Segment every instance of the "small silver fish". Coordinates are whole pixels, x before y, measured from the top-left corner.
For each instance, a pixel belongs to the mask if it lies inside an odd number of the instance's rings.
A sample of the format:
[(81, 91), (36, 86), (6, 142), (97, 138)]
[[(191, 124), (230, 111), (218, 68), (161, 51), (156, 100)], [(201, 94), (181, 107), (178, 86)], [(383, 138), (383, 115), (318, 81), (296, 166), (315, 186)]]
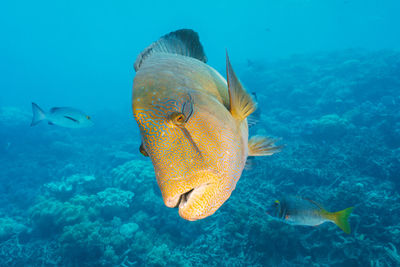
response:
[(35, 125), (42, 121), (47, 120), (49, 125), (57, 125), (62, 127), (71, 128), (80, 128), (89, 127), (93, 125), (90, 116), (86, 115), (81, 111), (73, 108), (67, 107), (57, 107), (51, 108), (49, 112), (45, 112), (36, 104), (32, 102), (32, 108), (33, 116), (31, 126)]
[(350, 226), (348, 219), (354, 207), (352, 207), (336, 212), (330, 212), (324, 209), (321, 205), (314, 201), (301, 197), (294, 197), (290, 196), (281, 200), (276, 200), (269, 208), (267, 213), (274, 218), (289, 224), (297, 225), (316, 226), (326, 222), (333, 222), (346, 233), (350, 234)]

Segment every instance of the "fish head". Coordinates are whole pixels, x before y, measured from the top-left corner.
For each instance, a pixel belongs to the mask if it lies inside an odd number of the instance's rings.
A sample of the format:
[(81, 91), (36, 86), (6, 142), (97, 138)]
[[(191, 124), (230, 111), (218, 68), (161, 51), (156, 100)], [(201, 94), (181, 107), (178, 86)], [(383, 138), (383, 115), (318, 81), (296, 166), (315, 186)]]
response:
[(68, 128), (82, 128), (94, 126), (90, 116), (79, 110), (74, 108), (68, 107), (55, 107), (50, 109), (49, 113), (46, 114), (46, 118), (50, 124), (53, 124)]
[(178, 207), (180, 216), (187, 220), (193, 221), (207, 217), (215, 212), (230, 196), (242, 172), (247, 155), (243, 151), (243, 147), (248, 145), (242, 140), (247, 140), (247, 135), (243, 136), (235, 131), (229, 120), (228, 112), (224, 106), (217, 101), (213, 103), (204, 100), (199, 95), (187, 93), (170, 93), (159, 96), (161, 89), (158, 94), (153, 92), (154, 96), (134, 94), (133, 99), (133, 107), (134, 115), (140, 130), (142, 141), (141, 149), (142, 153), (150, 157), (154, 167), (156, 178), (166, 207)]
[(59, 121), (60, 125), (67, 126), (67, 125), (72, 128), (81, 128), (92, 127), (94, 123), (93, 122), (90, 116), (83, 113), (77, 113), (75, 114), (70, 114), (72, 115), (67, 114), (63, 116), (62, 121)]
[(267, 207), (267, 214), (272, 217), (277, 218), (279, 218), (281, 213), (281, 202), (279, 200), (275, 200), (272, 204)]
[(83, 124), (87, 127), (89, 127), (93, 126), (94, 123), (93, 122), (91, 118), (92, 117), (88, 115), (84, 115), (82, 119)]

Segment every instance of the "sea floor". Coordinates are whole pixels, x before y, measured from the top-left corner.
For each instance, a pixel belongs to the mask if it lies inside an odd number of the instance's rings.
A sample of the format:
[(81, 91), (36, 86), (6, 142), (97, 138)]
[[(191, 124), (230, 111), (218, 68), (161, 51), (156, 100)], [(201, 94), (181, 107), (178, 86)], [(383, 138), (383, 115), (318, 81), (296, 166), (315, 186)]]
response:
[[(176, 209), (167, 208), (163, 203), (155, 178), (151, 162), (139, 153), (140, 138), (128, 106), (125, 113), (107, 110), (93, 114), (94, 127), (87, 129), (65, 129), (44, 124), (30, 127), (30, 107), (0, 107), (0, 266), (294, 266), (400, 266), (400, 101), (400, 54), (392, 51), (372, 52), (348, 50), (297, 56), (274, 62), (264, 62), (252, 60), (235, 68), (239, 77), (249, 90), (257, 93), (261, 115), (259, 122), (249, 130), (251, 135), (260, 134), (280, 138), (279, 144), (284, 145), (280, 154), (254, 159), (244, 173), (231, 197), (214, 215), (199, 221), (189, 222), (180, 218)], [(301, 195), (322, 203), (331, 212), (354, 206), (355, 210), (350, 218), (352, 234), (346, 234), (330, 222), (316, 227), (294, 226), (270, 219), (265, 210), (274, 200), (286, 195)]]

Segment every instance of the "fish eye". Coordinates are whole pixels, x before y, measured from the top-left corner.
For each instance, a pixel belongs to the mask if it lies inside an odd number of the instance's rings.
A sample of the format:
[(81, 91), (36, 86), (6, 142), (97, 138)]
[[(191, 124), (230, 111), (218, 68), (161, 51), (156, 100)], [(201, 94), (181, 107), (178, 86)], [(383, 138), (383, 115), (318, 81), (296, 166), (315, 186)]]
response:
[(183, 126), (185, 123), (185, 119), (186, 119), (184, 114), (177, 112), (175, 112), (171, 114), (171, 119), (173, 123), (177, 126)]
[(181, 114), (176, 117), (176, 121), (181, 124), (184, 123), (184, 118), (183, 114)]

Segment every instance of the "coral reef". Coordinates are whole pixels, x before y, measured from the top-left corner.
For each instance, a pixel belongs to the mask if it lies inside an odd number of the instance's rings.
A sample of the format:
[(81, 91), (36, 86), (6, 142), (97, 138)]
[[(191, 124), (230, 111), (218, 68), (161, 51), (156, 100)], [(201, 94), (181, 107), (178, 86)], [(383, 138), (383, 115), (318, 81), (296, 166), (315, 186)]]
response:
[(28, 125), (30, 122), (31, 118), (31, 114), (27, 111), (23, 111), (16, 107), (9, 107), (11, 106), (6, 107), (2, 106), (1, 108), (0, 106), (0, 125), (3, 125), (7, 127), (13, 127), (17, 126)]
[[(155, 178), (151, 161), (137, 152), (141, 141), (133, 121), (124, 121), (123, 116), (100, 114), (114, 124), (102, 124), (78, 133), (44, 125), (45, 129), (33, 128), (29, 131), (24, 130), (30, 122), (26, 114), (16, 108), (0, 108), (0, 180), (0, 266), (240, 266), (396, 266), (400, 264), (400, 182), (399, 178), (400, 168), (400, 53), (389, 51), (370, 52), (349, 50), (336, 52), (294, 56), (288, 59), (275, 62), (252, 61), (238, 68), (238, 75), (246, 85), (257, 93), (261, 114), (259, 122), (250, 129), (251, 134), (266, 134), (282, 138), (283, 150), (275, 156), (252, 159), (252, 164), (244, 173), (230, 199), (212, 216), (196, 222), (183, 221), (178, 215), (176, 210), (165, 207)], [(292, 226), (273, 220), (266, 213), (266, 209), (275, 199), (288, 194), (302, 195), (321, 203), (331, 212), (355, 205), (354, 213), (350, 218), (352, 233), (348, 236), (331, 222), (315, 227)]]
[(98, 204), (100, 207), (101, 213), (104, 218), (110, 219), (121, 214), (127, 214), (127, 213), (132, 202), (132, 198), (134, 197), (134, 193), (129, 191), (125, 191), (115, 188), (108, 188), (101, 192), (97, 193), (98, 199)]
[(28, 230), (27, 226), (23, 224), (16, 221), (15, 219), (7, 217), (3, 217), (5, 218), (0, 218), (0, 242), (8, 239), (15, 235), (21, 234), (22, 233), (28, 231)]
[(50, 182), (50, 183), (44, 185), (45, 190), (47, 194), (60, 200), (64, 200), (69, 198), (73, 195), (80, 192), (76, 190), (81, 190), (84, 192), (93, 192), (93, 183), (90, 183), (96, 179), (94, 176), (90, 175), (75, 174), (66, 178), (61, 181)]

